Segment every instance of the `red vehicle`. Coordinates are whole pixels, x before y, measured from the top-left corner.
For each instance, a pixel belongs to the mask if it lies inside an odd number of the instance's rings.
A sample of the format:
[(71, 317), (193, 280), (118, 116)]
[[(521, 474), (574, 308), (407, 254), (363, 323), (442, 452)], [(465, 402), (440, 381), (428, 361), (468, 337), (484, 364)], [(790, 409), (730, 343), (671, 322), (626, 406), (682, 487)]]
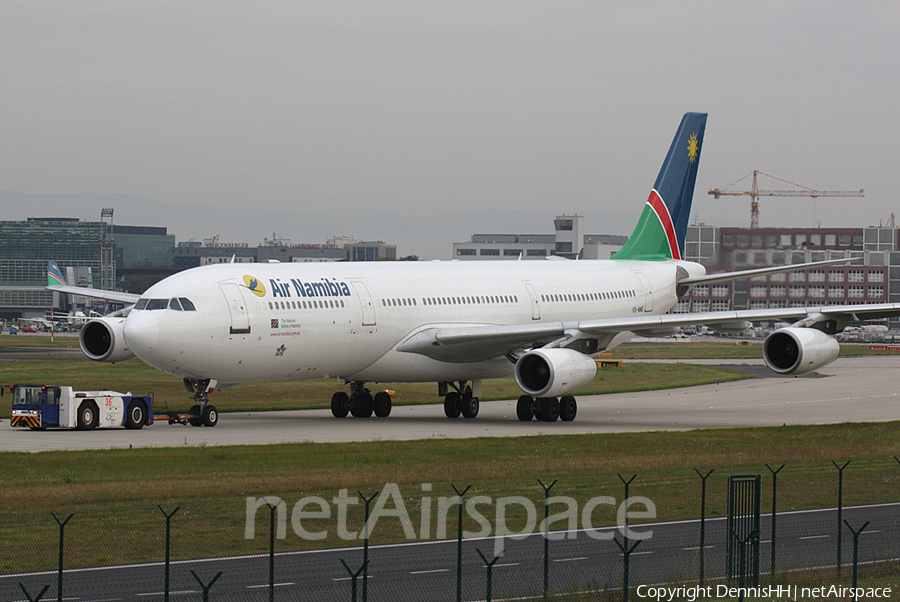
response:
[(37, 332), (35, 328), (29, 327), (23, 327), (19, 330), (24, 333), (35, 333)]

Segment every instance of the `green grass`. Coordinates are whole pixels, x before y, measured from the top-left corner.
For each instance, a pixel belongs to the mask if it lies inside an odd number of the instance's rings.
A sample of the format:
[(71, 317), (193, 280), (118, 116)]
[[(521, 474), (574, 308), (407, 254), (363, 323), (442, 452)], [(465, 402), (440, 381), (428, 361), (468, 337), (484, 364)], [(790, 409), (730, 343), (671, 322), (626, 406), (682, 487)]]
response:
[[(324, 443), (0, 454), (0, 572), (52, 567), (55, 523), (49, 513), (76, 515), (66, 532), (70, 567), (106, 562), (105, 549), (134, 561), (159, 559), (159, 537), (163, 524), (157, 503), (168, 511), (182, 507), (175, 521), (179, 540), (176, 557), (252, 553), (265, 550), (268, 542), (263, 532), (249, 542), (243, 536), (247, 497), (277, 496), (286, 500), (289, 512), (301, 497), (315, 495), (330, 501), (340, 489), (372, 495), (389, 483), (398, 483), (414, 525), (420, 525), (421, 498), (451, 497), (450, 484), (473, 485), (470, 495), (527, 496), (539, 509), (543, 494), (536, 480), (559, 480), (552, 493), (576, 499), (580, 509), (589, 498), (605, 494), (622, 500), (622, 485), (616, 475), (637, 475), (630, 492), (653, 500), (660, 521), (695, 517), (699, 514), (699, 479), (693, 469), (716, 469), (708, 484), (707, 514), (713, 516), (725, 513), (727, 474), (760, 473), (768, 483), (765, 462), (788, 465), (779, 475), (779, 508), (783, 510), (821, 507), (836, 504), (837, 473), (830, 461), (853, 461), (844, 473), (845, 505), (896, 501), (900, 482), (898, 423), (881, 423), (671, 432), (572, 435), (456, 440), (393, 441), (331, 444)], [(278, 542), (279, 549), (299, 549), (348, 544), (337, 538), (334, 518), (315, 522), (315, 528), (329, 532), (326, 541), (309, 543), (293, 535)], [(397, 520), (388, 518), (372, 536), (375, 543), (405, 540)], [(604, 505), (593, 514), (594, 524), (613, 524), (614, 513)], [(361, 522), (361, 506), (350, 508), (348, 527), (356, 530)], [(268, 521), (264, 508), (258, 517), (261, 532)], [(510, 525), (518, 529), (524, 516), (512, 515)], [(430, 493), (423, 493), (422, 483), (434, 484)], [(479, 529), (469, 520), (466, 529)]]
[[(77, 390), (108, 389), (136, 394), (153, 393), (157, 410), (187, 411), (193, 403), (179, 378), (160, 372), (135, 358), (115, 364), (97, 363), (86, 360), (35, 360), (0, 363), (0, 384), (51, 384), (72, 386)], [(213, 402), (221, 412), (328, 408), (334, 391), (350, 389), (337, 379), (243, 384), (212, 394)], [(705, 366), (626, 364), (621, 368), (603, 368), (593, 382), (578, 390), (577, 395), (612, 393), (640, 390), (652, 390), (738, 380), (749, 377), (735, 372)], [(368, 385), (372, 391), (388, 389), (396, 391), (395, 404), (399, 405), (439, 403), (436, 384), (432, 383), (379, 383)], [(515, 399), (522, 393), (512, 378), (485, 381), (481, 400)], [(10, 397), (3, 401), (1, 417), (8, 417)]]

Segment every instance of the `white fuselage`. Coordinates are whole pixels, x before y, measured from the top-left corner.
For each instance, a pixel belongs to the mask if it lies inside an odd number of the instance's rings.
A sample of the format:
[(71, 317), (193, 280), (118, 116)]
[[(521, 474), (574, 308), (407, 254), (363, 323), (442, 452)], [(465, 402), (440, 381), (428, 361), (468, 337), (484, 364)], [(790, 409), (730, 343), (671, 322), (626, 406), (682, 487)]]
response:
[[(396, 352), (397, 345), (423, 329), (438, 327), (529, 324), (667, 313), (676, 303), (675, 281), (679, 265), (691, 275), (705, 273), (701, 265), (681, 261), (558, 261), (335, 263), (309, 264), (229, 264), (200, 267), (173, 275), (150, 288), (124, 322), (125, 343), (141, 360), (165, 372), (191, 379), (216, 378), (221, 385), (245, 382), (339, 377), (347, 380), (413, 382), (468, 380), (509, 376), (515, 366), (506, 358), (461, 363), (441, 362), (419, 354)], [(170, 299), (188, 299), (194, 310), (154, 309)]]

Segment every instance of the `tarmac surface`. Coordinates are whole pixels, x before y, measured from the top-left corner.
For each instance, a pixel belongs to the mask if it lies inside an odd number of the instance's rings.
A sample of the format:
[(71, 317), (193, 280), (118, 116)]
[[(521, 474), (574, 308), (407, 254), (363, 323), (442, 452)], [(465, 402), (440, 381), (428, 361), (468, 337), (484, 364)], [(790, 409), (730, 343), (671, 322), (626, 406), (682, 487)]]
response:
[(218, 425), (214, 428), (171, 425), (161, 422), (141, 430), (109, 429), (91, 431), (49, 430), (41, 432), (11, 428), (7, 420), (0, 422), (0, 451), (28, 451), (291, 443), (296, 442), (334, 442), (447, 438), (500, 437), (547, 434), (602, 433), (632, 431), (685, 430), (701, 428), (743, 427), (900, 420), (900, 356), (843, 357), (818, 373), (801, 377), (779, 377), (752, 360), (679, 361), (674, 363), (725, 365), (759, 376), (751, 380), (670, 390), (578, 397), (578, 414), (574, 422), (521, 422), (516, 418), (515, 400), (483, 402), (477, 419), (446, 419), (442, 405), (394, 407), (389, 418), (335, 419), (328, 410), (319, 410), (230, 413), (222, 406)]

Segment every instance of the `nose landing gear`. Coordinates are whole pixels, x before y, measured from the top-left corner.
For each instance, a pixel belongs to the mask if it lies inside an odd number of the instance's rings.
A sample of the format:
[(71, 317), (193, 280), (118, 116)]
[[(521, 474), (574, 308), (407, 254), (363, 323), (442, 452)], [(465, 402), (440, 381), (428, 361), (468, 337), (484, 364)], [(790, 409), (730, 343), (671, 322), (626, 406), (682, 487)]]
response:
[(193, 399), (195, 403), (190, 410), (191, 418), (188, 419), (188, 423), (193, 426), (200, 426), (215, 427), (218, 421), (218, 412), (216, 407), (209, 403), (209, 393), (215, 389), (216, 381), (212, 379), (195, 379), (183, 378), (185, 388), (188, 392), (193, 393)]

